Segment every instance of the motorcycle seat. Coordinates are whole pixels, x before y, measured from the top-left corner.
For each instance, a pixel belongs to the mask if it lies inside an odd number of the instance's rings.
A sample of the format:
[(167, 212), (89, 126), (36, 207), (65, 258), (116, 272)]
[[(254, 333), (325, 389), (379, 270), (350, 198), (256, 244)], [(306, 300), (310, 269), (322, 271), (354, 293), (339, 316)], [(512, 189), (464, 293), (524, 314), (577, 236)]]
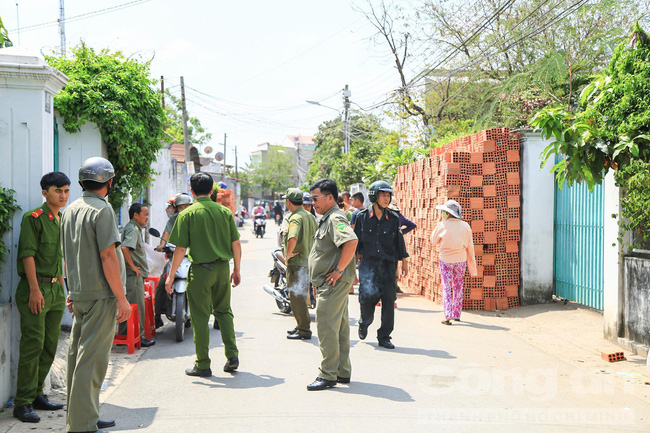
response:
[(275, 250), (273, 254), (281, 263), (286, 265), (285, 259), (283, 255), (281, 250)]

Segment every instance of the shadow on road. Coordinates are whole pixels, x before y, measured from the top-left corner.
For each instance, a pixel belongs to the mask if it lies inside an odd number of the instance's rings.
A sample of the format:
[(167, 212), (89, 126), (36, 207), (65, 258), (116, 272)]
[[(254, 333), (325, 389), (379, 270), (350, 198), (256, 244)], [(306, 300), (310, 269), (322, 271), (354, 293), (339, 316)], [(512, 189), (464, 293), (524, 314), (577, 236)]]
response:
[(456, 357), (443, 350), (427, 349), (404, 347), (396, 346), (396, 348), (391, 350), (379, 347), (376, 343), (374, 345), (375, 350), (378, 350), (403, 354), (412, 355), (420, 355), (430, 357), (445, 359), (456, 359)]
[(463, 321), (461, 322), (453, 322), (453, 326), (461, 326), (470, 327), (478, 329), (488, 330), (495, 331), (506, 331), (510, 330), (510, 328), (499, 326), (492, 325), (488, 325), (477, 323)]
[(439, 310), (420, 309), (412, 308), (404, 308), (400, 307), (395, 310), (401, 312), (420, 313), (430, 314), (435, 313), (440, 313), (443, 311)]
[(398, 402), (413, 402), (414, 400), (409, 393), (402, 389), (396, 387), (378, 384), (362, 382), (352, 381), (348, 388), (338, 387), (330, 388), (333, 391), (349, 394), (366, 395), (366, 396), (385, 399)]
[(115, 419), (117, 424), (113, 427), (111, 427), (111, 431), (115, 431), (136, 430), (149, 427), (152, 423), (158, 411), (158, 407), (130, 408), (105, 403), (101, 405), (102, 419)]
[(234, 372), (231, 376), (225, 377), (221, 377), (213, 376), (205, 379), (212, 384), (204, 381), (195, 381), (192, 383), (213, 388), (230, 388), (239, 389), (262, 388), (267, 388), (283, 384), (286, 381), (282, 378), (279, 378), (268, 375), (257, 375), (247, 372)]

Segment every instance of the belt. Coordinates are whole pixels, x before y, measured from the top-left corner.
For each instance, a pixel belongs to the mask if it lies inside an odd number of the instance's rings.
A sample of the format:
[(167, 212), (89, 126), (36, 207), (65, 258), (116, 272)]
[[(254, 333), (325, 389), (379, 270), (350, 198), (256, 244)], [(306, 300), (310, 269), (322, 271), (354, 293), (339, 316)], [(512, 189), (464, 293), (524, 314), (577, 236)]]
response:
[(53, 284), (57, 282), (58, 281), (58, 277), (47, 277), (37, 276), (37, 281), (45, 283), (49, 283)]

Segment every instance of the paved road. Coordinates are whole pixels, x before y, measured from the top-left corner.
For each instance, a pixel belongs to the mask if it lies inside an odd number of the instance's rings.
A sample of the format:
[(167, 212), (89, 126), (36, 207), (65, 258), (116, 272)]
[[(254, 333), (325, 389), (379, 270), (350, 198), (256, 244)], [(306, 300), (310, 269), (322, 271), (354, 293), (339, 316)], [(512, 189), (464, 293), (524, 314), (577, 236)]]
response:
[[(440, 431), (469, 432), (539, 432), (650, 431), (650, 388), (637, 379), (617, 376), (615, 368), (598, 361), (589, 350), (565, 341), (551, 341), (526, 330), (526, 319), (485, 314), (463, 313), (463, 322), (450, 327), (441, 325), (442, 314), (439, 307), (416, 295), (399, 297), (393, 351), (377, 347), (374, 324), (366, 341), (359, 341), (356, 334), (359, 309), (356, 295), (349, 298), (352, 336), (352, 383), (321, 392), (307, 392), (305, 387), (317, 376), (320, 354), (315, 336), (311, 341), (286, 341), (286, 330), (294, 327), (294, 319), (278, 313), (273, 299), (261, 289), (271, 265), (270, 253), (275, 245), (274, 232), (264, 239), (254, 239), (248, 226), (241, 232), (244, 252), (242, 285), (234, 290), (233, 303), (241, 364), (239, 372), (232, 374), (221, 371), (225, 360), (219, 331), (211, 331), (212, 378), (192, 378), (184, 375), (184, 369), (192, 366), (194, 354), (191, 332), (182, 343), (174, 342), (171, 324), (163, 328), (154, 347), (147, 349), (118, 384), (103, 396), (102, 418), (115, 418), (119, 425), (109, 431), (176, 432), (372, 432), (395, 431), (423, 432)], [(623, 367), (642, 371), (641, 360)], [(10, 432), (28, 431), (23, 424)]]

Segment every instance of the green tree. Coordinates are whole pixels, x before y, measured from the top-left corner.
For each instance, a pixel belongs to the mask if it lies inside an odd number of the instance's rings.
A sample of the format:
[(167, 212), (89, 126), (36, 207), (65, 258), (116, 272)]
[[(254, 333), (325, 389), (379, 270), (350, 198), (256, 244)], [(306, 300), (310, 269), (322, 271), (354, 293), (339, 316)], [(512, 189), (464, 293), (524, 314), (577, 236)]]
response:
[(0, 48), (10, 47), (14, 45), (13, 44), (9, 38), (8, 35), (8, 31), (4, 26), (1, 17), (0, 18)]
[[(165, 115), (164, 124), (166, 133), (173, 142), (178, 143), (184, 143), (183, 128), (182, 101), (178, 98), (170, 93), (167, 89), (165, 92)], [(201, 148), (212, 140), (212, 134), (206, 131), (197, 117), (190, 116), (188, 112), (188, 135), (190, 145), (194, 145)], [(161, 91), (157, 91), (159, 96)]]
[(143, 63), (131, 58), (125, 58), (120, 51), (112, 53), (105, 49), (98, 52), (82, 43), (72, 50), (73, 56), (69, 58), (47, 56), (47, 62), (67, 75), (70, 79), (65, 88), (55, 96), (54, 103), (64, 119), (63, 127), (70, 133), (78, 132), (83, 124), (91, 122), (97, 125), (108, 148), (108, 158), (116, 169), (115, 184), (109, 196), (110, 203), (116, 208), (122, 206), (129, 194), (138, 195), (150, 184), (155, 173), (151, 166), (156, 157), (156, 153), (162, 146), (164, 114), (160, 99), (152, 87), (156, 83), (150, 76), (149, 63)]
[(366, 168), (376, 164), (385, 146), (391, 143), (391, 139), (396, 142), (397, 135), (391, 136), (388, 130), (381, 126), (379, 119), (375, 116), (353, 113), (350, 122), (350, 149), (348, 153), (343, 154), (344, 138), (344, 123), (340, 117), (320, 125), (315, 140), (316, 148), (307, 177), (309, 184), (321, 178), (332, 178), (343, 189), (354, 183), (363, 182)]
[(294, 162), (292, 154), (287, 150), (285, 151), (282, 146), (276, 145), (269, 145), (269, 149), (261, 161), (251, 163), (248, 168), (249, 178), (253, 185), (259, 186), (263, 193), (270, 189), (271, 194), (276, 193), (283, 193), (288, 188), (294, 186), (293, 176), (294, 174)]

